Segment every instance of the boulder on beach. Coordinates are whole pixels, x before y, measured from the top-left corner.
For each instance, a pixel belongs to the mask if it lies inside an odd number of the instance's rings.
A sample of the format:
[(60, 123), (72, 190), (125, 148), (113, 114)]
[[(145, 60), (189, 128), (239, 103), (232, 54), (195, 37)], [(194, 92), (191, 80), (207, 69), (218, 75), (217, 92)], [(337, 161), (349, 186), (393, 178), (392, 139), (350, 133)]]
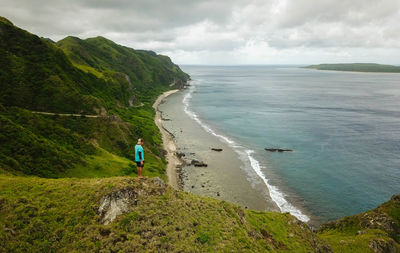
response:
[(185, 153), (181, 152), (176, 152), (176, 156), (179, 158), (185, 157), (186, 156)]
[(293, 151), (292, 149), (288, 149), (274, 148), (265, 148), (266, 151), (273, 152), (289, 152)]
[(191, 161), (191, 165), (194, 165), (196, 167), (207, 167), (208, 165), (200, 161), (192, 159), (194, 160)]
[(211, 148), (211, 150), (219, 152), (223, 151), (223, 149), (221, 148)]

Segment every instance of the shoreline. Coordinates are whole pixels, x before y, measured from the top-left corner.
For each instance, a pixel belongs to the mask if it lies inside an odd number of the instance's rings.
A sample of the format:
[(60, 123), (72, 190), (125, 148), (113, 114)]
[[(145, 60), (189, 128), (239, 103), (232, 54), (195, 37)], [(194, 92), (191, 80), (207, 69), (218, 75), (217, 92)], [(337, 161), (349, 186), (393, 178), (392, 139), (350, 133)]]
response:
[[(160, 115), (159, 128), (169, 133), (175, 147), (171, 150), (177, 163), (169, 164), (169, 171), (173, 173), (174, 177), (172, 180), (177, 179), (177, 183), (181, 190), (199, 195), (206, 196), (238, 204), (246, 208), (263, 211), (279, 211), (279, 208), (271, 198), (268, 188), (255, 174), (247, 169), (239, 154), (229, 144), (207, 131), (187, 113), (185, 103), (185, 98), (191, 95), (190, 89), (188, 92), (182, 92), (164, 100), (158, 108)], [(206, 165), (197, 167), (193, 165), (193, 160)], [(215, 148), (221, 152), (213, 151), (212, 148)], [(162, 120), (164, 116), (169, 120)]]
[[(155, 122), (162, 134), (163, 147), (166, 151), (168, 183), (174, 188), (197, 194), (231, 202), (255, 210), (266, 211), (289, 212), (298, 219), (311, 224), (311, 214), (292, 205), (276, 187), (269, 184), (263, 173), (253, 166), (258, 163), (246, 149), (246, 155), (250, 162), (251, 171), (241, 166), (246, 166), (241, 153), (230, 145), (232, 141), (226, 137), (215, 133), (202, 123), (190, 116), (192, 112), (188, 113), (185, 104), (185, 98), (191, 96), (190, 92), (177, 95), (179, 99), (164, 99), (181, 90), (170, 90), (160, 95), (152, 106), (156, 111)], [(193, 168), (193, 160), (205, 164), (205, 168)], [(212, 151), (216, 146), (221, 152)], [(179, 101), (183, 98), (184, 106)], [(174, 106), (170, 107), (171, 101)], [(180, 122), (177, 126), (175, 122)]]
[(179, 91), (178, 88), (174, 90), (170, 90), (165, 92), (158, 97), (154, 103), (152, 107), (155, 109), (156, 113), (154, 120), (162, 135), (163, 147), (166, 150), (167, 170), (166, 170), (168, 182), (172, 187), (176, 189), (180, 189), (179, 176), (177, 171), (177, 167), (182, 165), (182, 161), (177, 157), (176, 152), (176, 146), (174, 142), (172, 134), (167, 130), (164, 127), (162, 123), (163, 120), (161, 112), (158, 108), (161, 103), (166, 97)]

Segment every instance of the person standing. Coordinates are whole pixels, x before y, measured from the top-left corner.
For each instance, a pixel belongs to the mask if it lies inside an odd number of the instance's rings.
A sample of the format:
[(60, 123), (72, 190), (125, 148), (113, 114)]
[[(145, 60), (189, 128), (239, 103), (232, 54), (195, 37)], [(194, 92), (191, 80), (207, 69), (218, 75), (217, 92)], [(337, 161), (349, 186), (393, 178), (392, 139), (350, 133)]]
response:
[(143, 139), (139, 137), (137, 145), (135, 147), (135, 161), (138, 168), (138, 178), (143, 178), (142, 175), (142, 170), (144, 166), (144, 151), (142, 146), (144, 143)]

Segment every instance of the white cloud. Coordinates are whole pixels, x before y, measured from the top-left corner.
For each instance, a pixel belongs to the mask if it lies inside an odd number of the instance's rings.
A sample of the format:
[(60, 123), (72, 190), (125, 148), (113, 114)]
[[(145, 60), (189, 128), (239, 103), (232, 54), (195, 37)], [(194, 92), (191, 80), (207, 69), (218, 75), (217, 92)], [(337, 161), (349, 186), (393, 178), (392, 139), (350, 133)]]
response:
[(103, 0), (56, 0), (52, 1), (40, 0), (0, 0), (0, 15), (7, 17), (17, 25), (34, 33), (57, 40), (69, 35), (79, 36), (85, 38), (100, 35), (107, 37), (121, 44), (136, 48), (148, 49), (170, 55), (177, 63), (212, 64), (275, 64), (334, 62), (362, 62), (362, 61), (400, 64), (400, 28), (397, 23), (400, 18), (400, 1), (396, 0), (321, 0), (317, 1), (307, 0), (236, 0), (229, 1), (165, 0), (130, 1), (124, 0), (113, 1)]

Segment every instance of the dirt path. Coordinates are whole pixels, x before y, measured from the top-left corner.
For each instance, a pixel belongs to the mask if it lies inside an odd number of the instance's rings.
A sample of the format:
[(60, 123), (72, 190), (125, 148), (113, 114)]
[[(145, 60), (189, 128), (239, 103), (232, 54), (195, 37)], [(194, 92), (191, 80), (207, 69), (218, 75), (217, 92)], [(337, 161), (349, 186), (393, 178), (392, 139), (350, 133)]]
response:
[(167, 152), (166, 158), (168, 163), (167, 168), (167, 176), (169, 184), (177, 190), (179, 188), (178, 183), (178, 175), (176, 170), (176, 166), (181, 165), (181, 161), (179, 159), (176, 155), (176, 147), (173, 139), (171, 135), (163, 128), (162, 121), (161, 113), (158, 109), (159, 104), (168, 96), (180, 90), (172, 90), (165, 92), (159, 96), (153, 105), (153, 107), (156, 111), (155, 122), (161, 132), (162, 136), (163, 144), (164, 148)]
[(67, 114), (59, 113), (43, 112), (33, 111), (31, 112), (35, 114), (50, 115), (54, 115), (66, 117), (80, 117), (97, 118), (104, 117), (106, 116), (96, 115), (92, 115), (76, 114)]

